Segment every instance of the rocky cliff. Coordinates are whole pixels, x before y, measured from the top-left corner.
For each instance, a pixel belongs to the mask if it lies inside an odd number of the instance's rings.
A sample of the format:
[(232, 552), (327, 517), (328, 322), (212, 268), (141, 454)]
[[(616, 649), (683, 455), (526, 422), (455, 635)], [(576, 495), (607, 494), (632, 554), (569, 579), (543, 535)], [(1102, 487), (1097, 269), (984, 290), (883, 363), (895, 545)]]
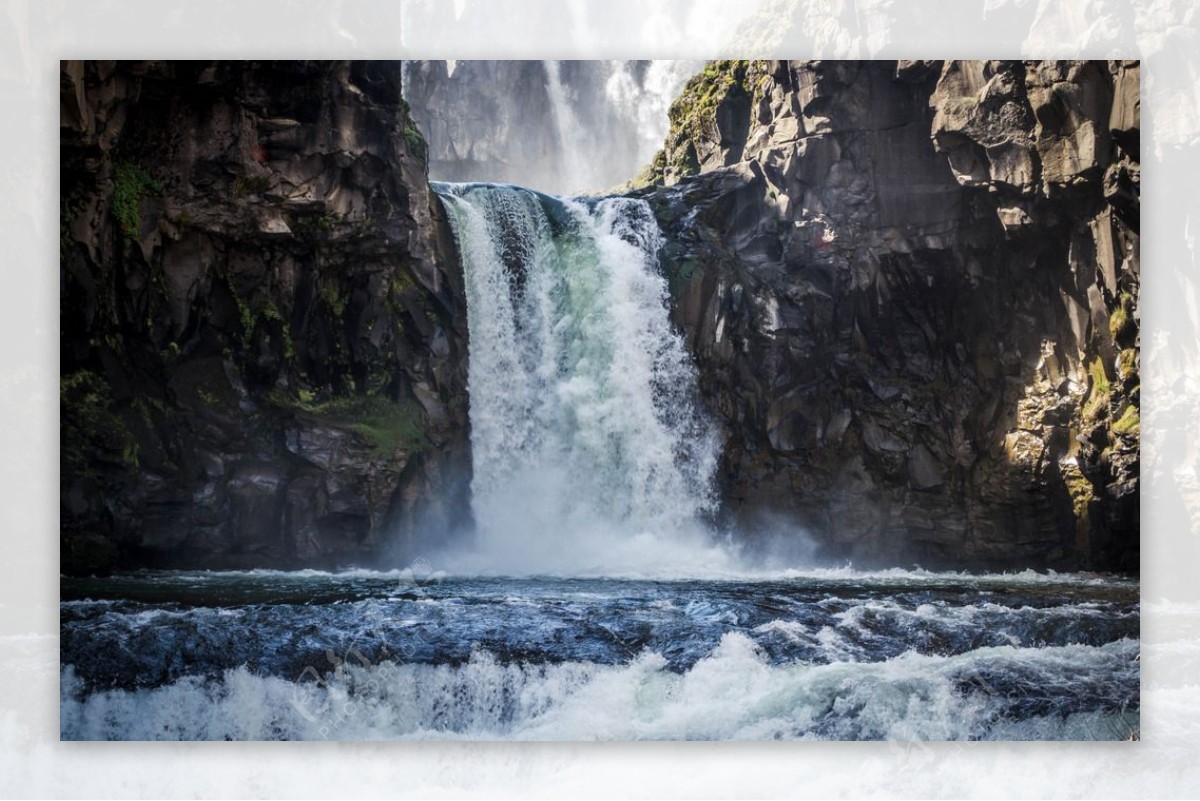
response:
[(427, 189), (425, 144), (400, 97), (400, 63), (63, 62), (61, 66), (61, 397), (62, 563), (64, 572), (89, 572), (123, 565), (249, 566), (295, 567), (367, 562), (397, 548), (412, 552), (428, 537), (440, 537), (466, 514), (469, 461), (466, 439), (466, 317), (457, 265), (441, 206)]
[(646, 177), (655, 185), (638, 193), (653, 203), (668, 241), (663, 260), (671, 280), (674, 318), (685, 332), (700, 366), (702, 391), (726, 432), (721, 482), (727, 509), (745, 531), (765, 530), (770, 519), (797, 521), (811, 533), (823, 554), (863, 565), (916, 561), (928, 567), (1137, 568), (1139, 532), (1139, 65), (1133, 62), (713, 62), (689, 84), (671, 110), (672, 132)]
[[(702, 395), (725, 436), (720, 477), (724, 512), (751, 541), (804, 528), (824, 556), (861, 565), (919, 563), (930, 568), (1137, 568), (1139, 532), (1139, 69), (1136, 62), (727, 62), (705, 67), (672, 106), (669, 140), (641, 180), (663, 230), (673, 315), (699, 364)], [(469, 522), (465, 306), (452, 236), (427, 181), (428, 146), (400, 96), (399, 63), (64, 62), (61, 69), (62, 563), (65, 573), (125, 566), (331, 566), (414, 555)], [(449, 170), (464, 154), (435, 151)]]

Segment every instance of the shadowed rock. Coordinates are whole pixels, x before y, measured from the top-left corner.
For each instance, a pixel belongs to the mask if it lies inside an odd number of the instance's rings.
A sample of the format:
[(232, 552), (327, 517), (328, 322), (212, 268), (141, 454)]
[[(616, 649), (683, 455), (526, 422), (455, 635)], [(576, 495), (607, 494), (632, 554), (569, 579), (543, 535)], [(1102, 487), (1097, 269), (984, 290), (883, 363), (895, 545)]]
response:
[(397, 552), (414, 555), (466, 515), (466, 324), (458, 266), (440, 206), (427, 187), (424, 144), (400, 96), (400, 64), (383, 62), (64, 62), (61, 69), (63, 530), (64, 570), (78, 573), (132, 565), (297, 567), (372, 562)]
[[(916, 561), (927, 567), (1136, 568), (1138, 551), (1138, 66), (1136, 62), (717, 62), (694, 80), (673, 112), (674, 126), (652, 176), (659, 185), (636, 193), (653, 203), (667, 239), (663, 260), (673, 288), (673, 313), (699, 363), (702, 392), (726, 429), (721, 475), (726, 508), (739, 521), (769, 512), (802, 523), (830, 555), (863, 565)], [(728, 117), (745, 112), (743, 142), (713, 132), (739, 130)]]

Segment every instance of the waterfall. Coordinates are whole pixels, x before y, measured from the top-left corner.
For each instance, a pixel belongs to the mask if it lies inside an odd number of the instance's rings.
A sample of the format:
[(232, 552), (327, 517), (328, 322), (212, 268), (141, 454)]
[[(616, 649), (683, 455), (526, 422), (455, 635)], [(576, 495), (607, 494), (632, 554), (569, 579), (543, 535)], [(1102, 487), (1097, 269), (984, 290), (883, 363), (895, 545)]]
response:
[(469, 378), (474, 513), (478, 530), (475, 553), (484, 569), (502, 572), (645, 573), (659, 569), (665, 561), (678, 570), (720, 567), (724, 554), (708, 546), (703, 519), (715, 508), (712, 482), (718, 455), (717, 436), (696, 401), (696, 373), (681, 339), (668, 323), (667, 284), (656, 267), (661, 235), (647, 203), (625, 198), (564, 200), (514, 186), (483, 184), (434, 184), (449, 213), (462, 256), (467, 295), (470, 344)]
[(654, 158), (669, 129), (668, 108), (690, 77), (703, 67), (703, 61), (444, 61), (405, 61), (402, 93), (430, 149), (429, 174), (433, 180), (515, 182), (555, 194), (597, 193), (627, 182)]
[(580, 151), (578, 144), (585, 141), (582, 128), (561, 81), (559, 62), (547, 60), (543, 64), (546, 74), (546, 87), (554, 123), (558, 138), (558, 151), (561, 155), (563, 174), (580, 185), (571, 187), (572, 191), (581, 192), (598, 187), (590, 166), (595, 162)]

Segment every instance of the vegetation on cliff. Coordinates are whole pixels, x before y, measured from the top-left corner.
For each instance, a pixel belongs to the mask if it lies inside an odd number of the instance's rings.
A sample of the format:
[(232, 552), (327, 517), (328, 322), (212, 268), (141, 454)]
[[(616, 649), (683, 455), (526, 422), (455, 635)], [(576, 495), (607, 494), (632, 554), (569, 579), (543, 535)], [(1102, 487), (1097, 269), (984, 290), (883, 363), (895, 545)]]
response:
[(900, 62), (714, 62), (695, 78), (672, 110), (669, 142), (640, 180), (665, 232), (663, 256), (675, 318), (688, 337), (701, 370), (701, 391), (728, 428), (722, 471), (727, 512), (750, 526), (762, 514), (802, 521), (827, 553), (862, 563), (913, 559), (924, 565), (1100, 567), (1134, 569), (1137, 565), (1139, 468), (1137, 63), (1131, 62)]
[(687, 83), (677, 99), (671, 104), (668, 114), (670, 126), (664, 146), (625, 188), (628, 192), (648, 186), (673, 183), (683, 177), (696, 174), (701, 168), (701, 154), (737, 138), (740, 106), (748, 103), (754, 91), (749, 78), (752, 62), (745, 60), (720, 60), (710, 62)]
[(283, 566), (369, 560), (411, 536), (414, 516), (454, 493), (425, 472), (465, 449), (465, 331), (447, 239), (425, 176), (426, 145), (399, 94), (399, 65), (374, 62), (288, 62), (254, 63), (64, 62), (62, 134), (62, 514), (64, 569), (77, 573), (140, 564)]

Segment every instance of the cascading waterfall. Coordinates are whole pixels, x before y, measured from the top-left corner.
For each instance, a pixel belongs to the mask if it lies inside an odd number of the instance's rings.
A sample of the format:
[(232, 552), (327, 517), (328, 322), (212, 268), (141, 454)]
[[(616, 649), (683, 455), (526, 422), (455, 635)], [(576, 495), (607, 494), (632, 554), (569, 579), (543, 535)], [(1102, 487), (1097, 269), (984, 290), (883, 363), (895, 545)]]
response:
[[(662, 146), (668, 132), (669, 108), (689, 79), (704, 68), (704, 61), (658, 61), (650, 61), (640, 73), (637, 68), (638, 62), (622, 61), (606, 62), (609, 73), (605, 83), (605, 102), (616, 117), (637, 135), (636, 165), (624, 165), (629, 172), (651, 162), (655, 154)], [(604, 132), (605, 137), (613, 137), (618, 131), (609, 130)]]
[(499, 572), (650, 573), (668, 564), (673, 571), (709, 571), (723, 568), (729, 556), (709, 543), (703, 520), (714, 508), (712, 484), (718, 453), (716, 435), (696, 402), (696, 375), (684, 345), (668, 320), (666, 282), (656, 268), (661, 235), (648, 204), (633, 199), (567, 200), (512, 186), (484, 184), (434, 184), (450, 213), (462, 257), (467, 291), (470, 350), (469, 385), (477, 568)]

